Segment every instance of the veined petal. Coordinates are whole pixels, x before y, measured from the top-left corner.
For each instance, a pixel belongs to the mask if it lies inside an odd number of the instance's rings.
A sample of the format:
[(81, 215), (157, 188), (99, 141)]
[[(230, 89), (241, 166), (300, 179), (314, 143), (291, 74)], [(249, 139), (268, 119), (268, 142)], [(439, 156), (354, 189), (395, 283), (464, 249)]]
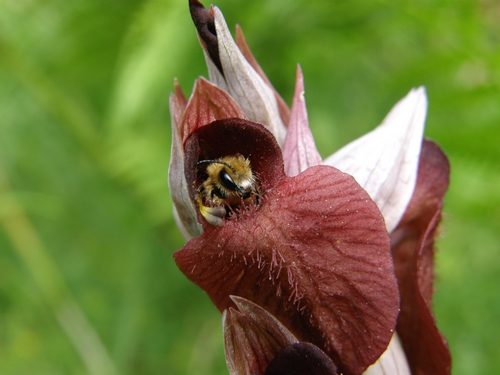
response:
[(392, 232), (401, 219), (412, 196), (416, 181), (418, 164), (427, 107), (427, 101), (424, 88), (412, 89), (406, 97), (396, 104), (381, 124), (371, 132), (347, 145), (325, 160), (324, 164), (334, 166), (347, 173), (351, 174), (370, 195), (381, 211), (385, 219), (388, 232)]
[(229, 118), (237, 118), (246, 119), (245, 114), (235, 101), (223, 90), (201, 77), (196, 81), (193, 93), (186, 107), (181, 127), (182, 133), (182, 140), (184, 145), (187, 138), (197, 129), (214, 121)]
[(406, 355), (401, 345), (401, 343), (397, 333), (395, 333), (387, 349), (378, 360), (365, 371), (363, 375), (411, 375), (410, 369), (407, 360)]
[(305, 106), (303, 75), (299, 65), (297, 69), (296, 85), (289, 126), (283, 150), (285, 166), (285, 170), (288, 176), (295, 176), (311, 166), (321, 165), (322, 161), (321, 157), (316, 147), (313, 136), (310, 130), (308, 121), (306, 105)]
[[(235, 43), (231, 35), (223, 16), (221, 12), (217, 7), (212, 7), (213, 11), (219, 49), (219, 54), (224, 78), (226, 85), (224, 88), (239, 105), (243, 110), (250, 120), (263, 124), (267, 128), (272, 132), (280, 145), (283, 145), (286, 134), (286, 128), (281, 118), (275, 96), (272, 90), (252, 67), (245, 58)], [(216, 83), (219, 84), (219, 79), (211, 76), (210, 78), (216, 79)]]

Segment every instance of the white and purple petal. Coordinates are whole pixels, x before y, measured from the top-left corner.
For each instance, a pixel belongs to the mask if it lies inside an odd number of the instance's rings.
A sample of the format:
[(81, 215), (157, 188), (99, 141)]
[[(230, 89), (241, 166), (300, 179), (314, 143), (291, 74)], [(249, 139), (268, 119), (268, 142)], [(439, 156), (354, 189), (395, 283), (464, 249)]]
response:
[(351, 174), (368, 193), (376, 203), (385, 218), (388, 232), (393, 231), (401, 219), (412, 196), (416, 181), (418, 164), (424, 128), (427, 106), (427, 100), (424, 88), (412, 89), (409, 94), (396, 104), (381, 124), (377, 128), (347, 145), (325, 160), (324, 164), (334, 166), (347, 173)]

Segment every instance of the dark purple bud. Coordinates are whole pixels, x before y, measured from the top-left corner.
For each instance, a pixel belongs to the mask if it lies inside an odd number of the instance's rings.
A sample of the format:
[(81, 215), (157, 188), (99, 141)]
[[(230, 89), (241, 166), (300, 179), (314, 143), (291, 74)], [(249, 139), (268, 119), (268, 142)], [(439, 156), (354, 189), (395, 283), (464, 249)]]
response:
[(219, 55), (219, 50), (217, 36), (213, 14), (208, 10), (197, 0), (189, 0), (189, 5), (191, 16), (200, 37), (205, 44), (208, 52), (212, 60), (222, 75), (224, 75)]

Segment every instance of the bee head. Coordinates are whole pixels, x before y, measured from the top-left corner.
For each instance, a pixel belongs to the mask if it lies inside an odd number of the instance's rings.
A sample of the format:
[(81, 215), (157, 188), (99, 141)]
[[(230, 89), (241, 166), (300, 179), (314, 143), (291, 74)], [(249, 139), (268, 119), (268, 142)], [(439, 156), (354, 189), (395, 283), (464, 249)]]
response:
[[(233, 192), (243, 199), (247, 199), (251, 194), (254, 189), (255, 178), (254, 177), (248, 160), (240, 155), (238, 156), (226, 157), (227, 161), (223, 159), (211, 159), (198, 161), (196, 165), (209, 164), (207, 168), (207, 173), (212, 179), (217, 181), (217, 183), (220, 187), (225, 189), (229, 192)], [(219, 165), (219, 168), (213, 168), (212, 165)]]

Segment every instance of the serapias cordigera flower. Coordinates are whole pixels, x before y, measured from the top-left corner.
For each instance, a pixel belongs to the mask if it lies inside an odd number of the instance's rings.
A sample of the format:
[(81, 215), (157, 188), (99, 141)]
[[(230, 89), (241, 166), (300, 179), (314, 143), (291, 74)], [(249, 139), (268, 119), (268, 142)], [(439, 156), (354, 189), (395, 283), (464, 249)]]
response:
[[(310, 373), (381, 374), (449, 374), (451, 362), (446, 342), (437, 329), (430, 306), (432, 298), (434, 239), (448, 182), (449, 168), (446, 157), (433, 142), (422, 140), (427, 102), (423, 88), (413, 90), (396, 105), (378, 128), (322, 161), (310, 132), (305, 104), (302, 73), (298, 67), (295, 93), (291, 111), (276, 92), (254, 59), (239, 27), (235, 44), (219, 8), (205, 9), (197, 0), (188, 3), (208, 65), (210, 81), (199, 78), (188, 101), (176, 81), (170, 102), (173, 134), (169, 182), (177, 222), (188, 243), (173, 255), (177, 265), (188, 278), (205, 290), (224, 317), (226, 356), (231, 374), (279, 374), (288, 371), (284, 364), (316, 357), (319, 368), (306, 361)], [(249, 321), (268, 316), (262, 330), (252, 330)], [(285, 332), (294, 339), (281, 342), (276, 332)], [(243, 343), (259, 342), (271, 344), (247, 346)], [(242, 342), (234, 339), (235, 335), (246, 337)]]

